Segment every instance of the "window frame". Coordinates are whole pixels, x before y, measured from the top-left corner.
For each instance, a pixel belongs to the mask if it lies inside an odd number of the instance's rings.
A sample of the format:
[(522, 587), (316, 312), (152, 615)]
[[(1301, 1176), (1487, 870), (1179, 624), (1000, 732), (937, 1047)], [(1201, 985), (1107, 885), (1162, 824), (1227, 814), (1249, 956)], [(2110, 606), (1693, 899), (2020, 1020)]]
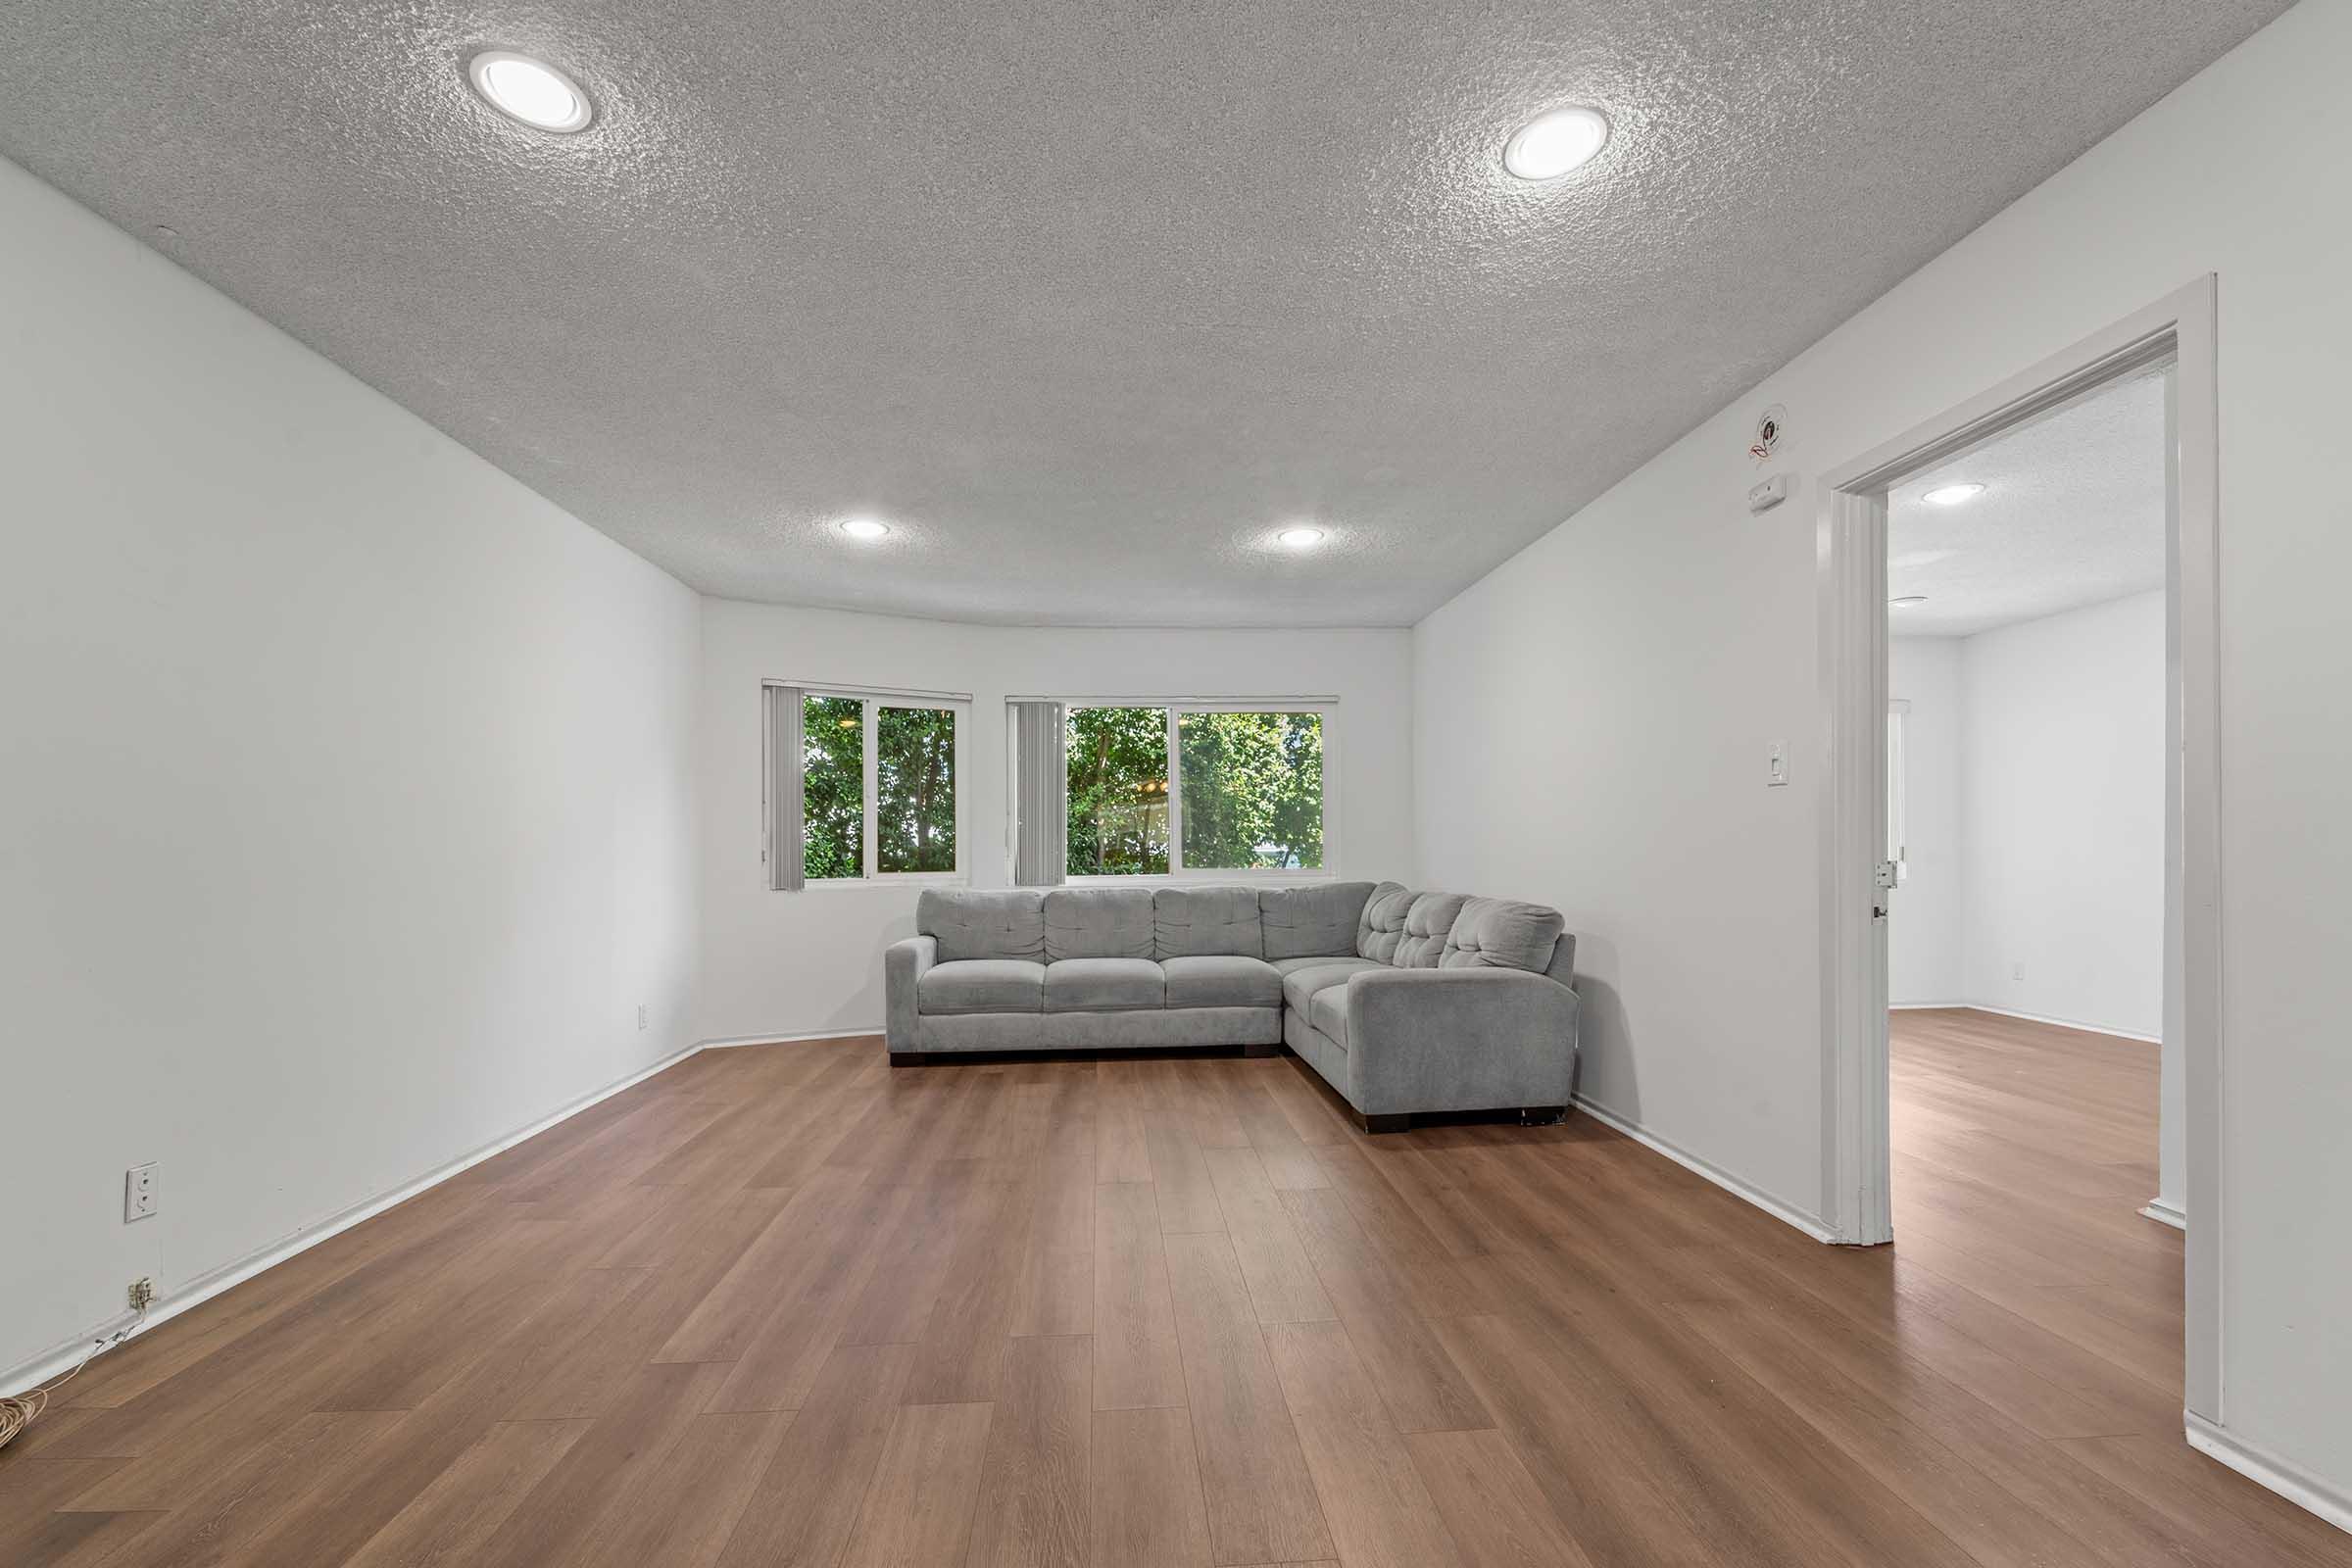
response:
[[(1341, 880), (1338, 802), (1341, 782), (1340, 700), (1333, 696), (1167, 697), (1167, 696), (1007, 697), (1008, 723), (1014, 702), (1047, 701), (1058, 703), (1066, 711), (1083, 709), (1164, 709), (1166, 716), (1169, 869), (1165, 872), (1065, 875), (1064, 885), (1079, 887), (1140, 886), (1246, 881), (1278, 884)], [(1317, 713), (1322, 725), (1322, 866), (1318, 868), (1193, 868), (1183, 864), (1182, 763), (1179, 732), (1182, 714), (1195, 712)], [(1018, 825), (1012, 822), (1008, 798), (1008, 844)]]
[[(762, 681), (762, 867), (773, 854), (768, 807), (776, 788), (774, 739), (766, 713), (765, 689), (775, 687), (798, 688), (804, 700), (848, 700), (861, 703), (861, 874), (855, 877), (804, 877), (803, 890), (904, 886), (962, 885), (970, 882), (970, 831), (969, 760), (972, 697), (967, 694), (816, 681), (775, 679)], [(879, 869), (878, 798), (878, 710), (885, 708), (948, 710), (955, 715), (955, 738), (953, 754), (956, 864), (951, 871), (883, 871)]]

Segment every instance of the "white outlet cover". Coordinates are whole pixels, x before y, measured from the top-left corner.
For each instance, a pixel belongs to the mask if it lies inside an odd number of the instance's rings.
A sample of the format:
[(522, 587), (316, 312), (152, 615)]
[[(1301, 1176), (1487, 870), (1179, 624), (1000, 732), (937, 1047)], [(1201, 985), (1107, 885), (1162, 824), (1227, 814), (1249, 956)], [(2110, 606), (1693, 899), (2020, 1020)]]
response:
[(150, 1162), (129, 1168), (125, 1174), (123, 1222), (128, 1223), (155, 1215), (160, 1198), (160, 1174), (158, 1163)]

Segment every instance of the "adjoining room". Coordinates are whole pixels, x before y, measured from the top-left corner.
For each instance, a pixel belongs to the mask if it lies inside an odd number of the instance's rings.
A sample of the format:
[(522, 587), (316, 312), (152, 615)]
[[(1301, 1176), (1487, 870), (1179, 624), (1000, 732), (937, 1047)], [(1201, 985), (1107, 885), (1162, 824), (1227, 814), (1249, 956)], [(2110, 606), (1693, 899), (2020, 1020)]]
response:
[(1891, 494), (1888, 524), (1888, 859), (1894, 868), (1888, 924), (1892, 1048), (1893, 1225), (1904, 1256), (1927, 1276), (2036, 1318), (2064, 1320), (2161, 1388), (2178, 1389), (2182, 1358), (2183, 1114), (2180, 1052), (2178, 957), (2168, 958), (2167, 867), (2178, 862), (2177, 664), (2169, 655), (2168, 569), (2174, 371), (2169, 364), (2132, 375), (1938, 466)]
[(1907, 0), (1836, 8), (1440, 0), (1190, 6), (795, 4), (21, 0), (0, 24), (0, 1563), (7, 1567), (1623, 1568), (2352, 1565), (2352, 1258), (2328, 1228), (2349, 1195), (2352, 643), (2337, 411), (2352, 323), (2345, 0)]

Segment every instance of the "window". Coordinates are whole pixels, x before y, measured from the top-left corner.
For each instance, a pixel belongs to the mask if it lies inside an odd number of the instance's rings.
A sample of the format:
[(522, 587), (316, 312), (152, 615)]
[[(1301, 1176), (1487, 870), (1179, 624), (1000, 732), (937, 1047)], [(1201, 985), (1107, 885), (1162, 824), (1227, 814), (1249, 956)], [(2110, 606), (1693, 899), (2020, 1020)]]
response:
[(1182, 859), (1186, 866), (1204, 869), (1320, 869), (1322, 865), (1323, 767), (1323, 719), (1319, 712), (1194, 711), (1177, 714), (1181, 787)]
[(882, 873), (953, 873), (957, 865), (956, 819), (956, 712), (953, 709), (901, 707), (881, 703), (876, 709), (876, 787), (877, 869)]
[(1326, 866), (1325, 814), (1329, 704), (1253, 708), (1214, 704), (1070, 705), (1065, 721), (1067, 834), (1066, 873), (1071, 877), (1254, 872), (1319, 872)]
[(1068, 875), (1165, 874), (1170, 868), (1167, 711), (1158, 708), (1070, 708), (1066, 720), (1068, 845)]
[[(808, 882), (848, 882), (906, 876), (951, 877), (964, 874), (958, 790), (965, 698), (778, 685), (768, 688), (768, 786), (770, 887), (785, 891)], [(792, 708), (798, 703), (799, 754), (790, 756)], [(797, 771), (800, 800), (798, 819), (792, 818), (792, 777)], [(800, 877), (790, 875), (797, 849)]]

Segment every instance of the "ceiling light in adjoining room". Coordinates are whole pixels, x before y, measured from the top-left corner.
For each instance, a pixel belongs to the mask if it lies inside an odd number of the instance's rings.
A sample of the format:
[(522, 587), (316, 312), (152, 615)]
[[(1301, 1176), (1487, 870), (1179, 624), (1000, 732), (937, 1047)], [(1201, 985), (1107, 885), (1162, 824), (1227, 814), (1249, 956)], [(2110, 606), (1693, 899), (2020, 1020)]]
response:
[(536, 59), (509, 51), (491, 50), (475, 55), (467, 64), (467, 76), (483, 98), (511, 118), (538, 129), (570, 133), (587, 127), (594, 114), (586, 94), (563, 73)]
[(836, 524), (840, 532), (854, 539), (868, 542), (880, 540), (891, 533), (889, 525), (871, 517), (851, 517)]
[(1535, 119), (1511, 136), (1501, 158), (1506, 172), (1523, 180), (1545, 180), (1559, 177), (1585, 165), (1600, 151), (1610, 137), (1609, 122), (1595, 110), (1578, 107), (1559, 110)]
[(1295, 526), (1283, 530), (1276, 535), (1277, 542), (1288, 549), (1302, 550), (1310, 549), (1321, 543), (1325, 536), (1324, 529), (1310, 526)]
[(1970, 500), (1983, 493), (1986, 487), (1983, 483), (1966, 482), (1944, 485), (1925, 492), (1921, 499), (1929, 504), (1940, 507), (1955, 506)]
[(1903, 609), (1914, 608), (1928, 602), (1928, 595), (1907, 595), (1890, 598), (1887, 602), (1890, 608)]

